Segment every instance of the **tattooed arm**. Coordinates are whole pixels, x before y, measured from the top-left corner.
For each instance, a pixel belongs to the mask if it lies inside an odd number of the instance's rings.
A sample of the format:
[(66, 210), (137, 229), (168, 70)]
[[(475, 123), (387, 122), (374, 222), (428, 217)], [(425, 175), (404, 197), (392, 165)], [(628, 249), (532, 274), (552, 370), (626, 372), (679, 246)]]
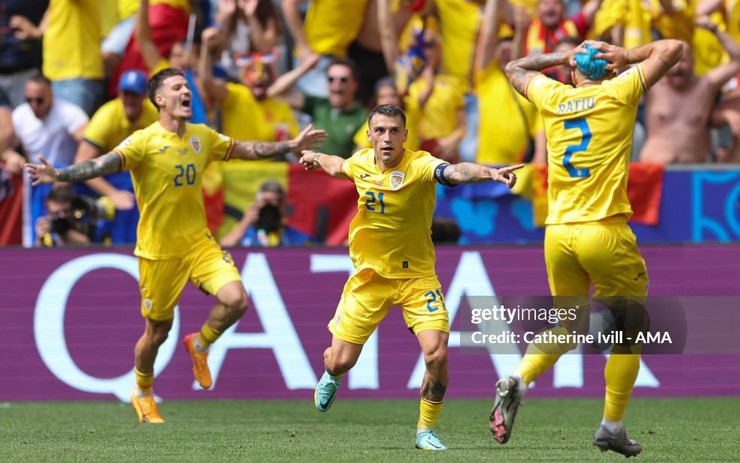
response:
[(446, 165), (442, 164), (437, 170), (435, 175), (439, 176), (441, 171), (442, 178), (440, 183), (452, 185), (467, 183), (477, 183), (492, 180), (501, 182), (512, 188), (516, 182), (516, 177), (514, 171), (523, 167), (523, 164), (504, 167), (499, 169), (474, 163), (463, 162), (458, 164)]
[(272, 158), (276, 156), (286, 154), (292, 150), (290, 143), (291, 141), (277, 142), (242, 141), (244, 142), (238, 142), (235, 148), (233, 157), (236, 159), (250, 160), (254, 160)]
[(26, 170), (29, 174), (33, 185), (37, 185), (43, 183), (52, 183), (57, 181), (64, 182), (82, 182), (90, 179), (120, 171), (121, 167), (121, 159), (116, 153), (110, 152), (106, 154), (94, 159), (77, 163), (61, 169), (56, 169), (48, 163), (44, 156), (40, 156), (40, 160), (43, 164), (25, 164)]
[(315, 130), (310, 123), (297, 137), (289, 141), (279, 142), (248, 141), (238, 142), (235, 148), (233, 157), (237, 159), (254, 160), (271, 158), (277, 155), (281, 155), (286, 154), (291, 151), (299, 155), (302, 150), (311, 149), (327, 138), (327, 133), (323, 130)]
[(533, 78), (539, 75), (541, 70), (560, 65), (568, 65), (571, 53), (559, 52), (540, 55), (530, 55), (510, 62), (506, 65), (505, 70), (508, 79), (513, 87), (521, 94), (527, 98), (526, 91), (529, 81)]

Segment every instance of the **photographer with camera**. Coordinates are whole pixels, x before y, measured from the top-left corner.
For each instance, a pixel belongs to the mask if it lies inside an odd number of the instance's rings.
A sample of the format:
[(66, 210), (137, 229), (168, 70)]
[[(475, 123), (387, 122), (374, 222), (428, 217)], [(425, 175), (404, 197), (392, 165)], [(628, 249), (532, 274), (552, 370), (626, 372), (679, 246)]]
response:
[(310, 236), (285, 224), (287, 218), (285, 213), (287, 206), (284, 188), (276, 181), (270, 180), (261, 185), (253, 203), (237, 225), (226, 235), (221, 240), (221, 245), (225, 247), (241, 246), (252, 247), (297, 246), (305, 245), (311, 242)]
[(61, 186), (52, 189), (46, 198), (47, 215), (38, 218), (35, 224), (36, 232), (36, 247), (52, 247), (70, 245), (81, 245), (90, 244), (91, 240), (87, 234), (83, 223), (78, 220), (74, 212), (73, 203), (75, 199), (75, 194), (69, 186)]

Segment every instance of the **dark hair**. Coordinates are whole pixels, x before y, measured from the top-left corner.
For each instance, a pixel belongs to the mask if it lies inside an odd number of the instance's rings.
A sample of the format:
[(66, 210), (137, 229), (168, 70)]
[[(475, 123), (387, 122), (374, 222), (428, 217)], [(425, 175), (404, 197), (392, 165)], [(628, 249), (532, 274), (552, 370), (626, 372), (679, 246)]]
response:
[(150, 78), (148, 85), (147, 94), (148, 98), (157, 110), (158, 111), (160, 110), (155, 101), (155, 96), (164, 81), (169, 78), (175, 76), (180, 76), (184, 77), (184, 74), (182, 70), (175, 68), (169, 67), (164, 69), (163, 69)]
[(46, 197), (46, 201), (61, 204), (71, 204), (75, 198), (75, 194), (71, 188), (66, 186), (59, 186), (53, 188)]
[(377, 81), (376, 82), (374, 86), (374, 92), (376, 93), (382, 88), (388, 87), (392, 87), (395, 91), (397, 88), (395, 81), (392, 77), (388, 76), (382, 78)]
[(333, 57), (326, 69), (327, 75), (330, 68), (337, 65), (341, 66), (345, 66), (350, 69), (353, 80), (358, 81), (360, 80), (359, 76), (359, 72), (358, 68), (356, 64), (352, 59), (345, 57)]
[(29, 82), (33, 82), (39, 84), (44, 84), (50, 87), (52, 86), (50, 79), (40, 72), (35, 72), (37, 73), (32, 74), (30, 78), (28, 80)]
[(277, 11), (275, 5), (272, 0), (259, 0), (255, 13), (256, 18), (259, 22), (263, 28), (267, 27), (269, 19), (274, 19), (279, 33), (280, 31), (280, 25), (281, 21)]
[(406, 118), (405, 114), (401, 108), (394, 105), (387, 104), (385, 105), (377, 106), (369, 113), (368, 118), (368, 126), (370, 128), (373, 117), (378, 114), (394, 118), (399, 118), (402, 120), (404, 128), (406, 125)]
[(285, 192), (282, 186), (278, 181), (273, 180), (270, 180), (263, 182), (259, 189), (259, 192), (269, 192), (276, 193), (280, 194), (284, 196)]

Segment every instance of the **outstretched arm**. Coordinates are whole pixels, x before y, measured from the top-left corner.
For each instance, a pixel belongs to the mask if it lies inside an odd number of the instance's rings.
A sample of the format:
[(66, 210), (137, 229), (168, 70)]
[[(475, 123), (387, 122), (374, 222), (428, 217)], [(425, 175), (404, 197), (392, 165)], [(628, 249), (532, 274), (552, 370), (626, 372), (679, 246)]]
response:
[(235, 148), (233, 157), (237, 159), (250, 160), (254, 160), (271, 158), (278, 155), (284, 155), (291, 151), (298, 155), (303, 150), (313, 148), (328, 137), (324, 130), (315, 130), (311, 124), (300, 132), (298, 136), (292, 140), (281, 142), (249, 141), (238, 142)]
[(42, 183), (67, 182), (80, 182), (120, 171), (121, 167), (121, 160), (118, 154), (110, 152), (95, 159), (77, 163), (61, 169), (55, 169), (41, 154), (40, 158), (41, 164), (34, 164), (26, 163), (25, 166), (34, 186)]
[(313, 170), (321, 167), (326, 173), (335, 178), (347, 178), (342, 172), (342, 166), (344, 159), (338, 156), (315, 152), (308, 150), (302, 151), (302, 154), (299, 163), (305, 166), (306, 170)]
[(446, 166), (442, 173), (446, 182), (453, 185), (459, 184), (478, 183), (490, 180), (497, 181), (506, 184), (510, 189), (516, 184), (516, 176), (513, 172), (521, 168), (525, 165), (521, 164), (504, 167), (499, 169), (482, 165), (475, 163), (463, 162)]
[[(123, 189), (119, 190), (109, 182), (103, 178), (94, 178), (86, 182), (87, 186), (102, 196), (108, 196), (113, 202), (117, 210), (131, 210), (135, 205), (135, 198), (132, 192)], [(84, 138), (78, 148), (75, 159), (76, 164), (96, 159), (99, 155), (101, 150), (91, 142)]]

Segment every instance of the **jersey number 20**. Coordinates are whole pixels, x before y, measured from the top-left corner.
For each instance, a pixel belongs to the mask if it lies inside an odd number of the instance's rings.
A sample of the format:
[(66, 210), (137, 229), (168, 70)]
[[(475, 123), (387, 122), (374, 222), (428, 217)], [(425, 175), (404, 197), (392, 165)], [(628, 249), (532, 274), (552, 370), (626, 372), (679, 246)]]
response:
[(196, 172), (194, 164), (188, 164), (185, 166), (179, 165), (175, 165), (177, 173), (174, 179), (174, 185), (177, 187), (183, 186), (183, 180), (189, 185), (193, 185), (195, 181), (196, 176)]

